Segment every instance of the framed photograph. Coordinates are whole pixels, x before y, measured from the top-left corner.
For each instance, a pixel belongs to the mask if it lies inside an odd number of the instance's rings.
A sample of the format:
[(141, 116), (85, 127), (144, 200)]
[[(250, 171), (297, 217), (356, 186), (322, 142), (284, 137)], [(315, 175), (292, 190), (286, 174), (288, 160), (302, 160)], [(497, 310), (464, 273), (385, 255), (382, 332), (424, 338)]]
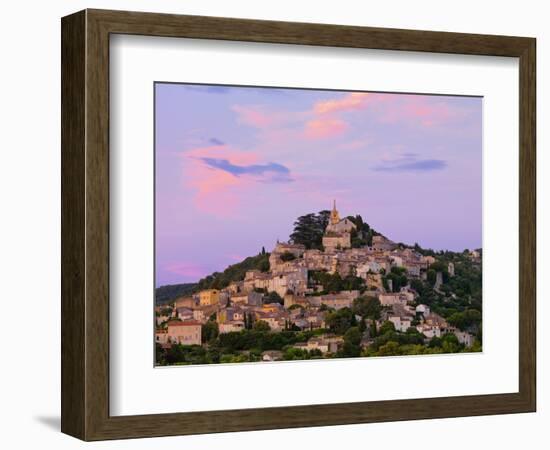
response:
[(87, 10), (62, 18), (62, 431), (85, 441), (526, 412), (536, 410), (536, 226), (535, 38), (530, 38), (97, 10)]

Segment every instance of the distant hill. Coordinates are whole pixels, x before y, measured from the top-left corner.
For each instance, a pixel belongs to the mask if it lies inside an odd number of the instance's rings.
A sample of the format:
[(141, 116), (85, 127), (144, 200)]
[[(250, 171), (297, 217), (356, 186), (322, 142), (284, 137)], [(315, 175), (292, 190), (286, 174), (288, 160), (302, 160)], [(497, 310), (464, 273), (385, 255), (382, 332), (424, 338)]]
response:
[(179, 297), (184, 296), (190, 295), (195, 291), (197, 287), (197, 283), (182, 283), (184, 284), (167, 285), (159, 287), (155, 289), (155, 303), (159, 305), (168, 303)]
[(269, 271), (269, 254), (263, 250), (258, 255), (245, 258), (243, 261), (229, 266), (221, 273), (216, 272), (200, 280), (197, 285), (197, 290), (208, 289), (221, 289), (227, 286), (234, 281), (239, 281), (243, 280), (247, 271), (252, 270), (259, 270), (263, 272)]
[(245, 258), (243, 261), (229, 266), (222, 272), (216, 272), (201, 279), (196, 283), (190, 283), (161, 286), (155, 290), (155, 300), (156, 304), (165, 304), (181, 296), (191, 295), (194, 293), (204, 289), (221, 289), (227, 286), (234, 281), (239, 281), (243, 280), (247, 271), (252, 270), (259, 270), (266, 273), (269, 269), (269, 254), (263, 250), (258, 255)]

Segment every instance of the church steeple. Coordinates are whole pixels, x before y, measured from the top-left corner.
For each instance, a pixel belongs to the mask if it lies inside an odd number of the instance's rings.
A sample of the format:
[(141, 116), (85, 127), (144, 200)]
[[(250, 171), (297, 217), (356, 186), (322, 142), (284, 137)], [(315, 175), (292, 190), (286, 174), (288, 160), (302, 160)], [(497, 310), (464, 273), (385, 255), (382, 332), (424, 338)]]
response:
[(330, 223), (334, 225), (340, 222), (340, 217), (338, 212), (336, 208), (336, 200), (333, 200), (333, 207), (330, 216)]

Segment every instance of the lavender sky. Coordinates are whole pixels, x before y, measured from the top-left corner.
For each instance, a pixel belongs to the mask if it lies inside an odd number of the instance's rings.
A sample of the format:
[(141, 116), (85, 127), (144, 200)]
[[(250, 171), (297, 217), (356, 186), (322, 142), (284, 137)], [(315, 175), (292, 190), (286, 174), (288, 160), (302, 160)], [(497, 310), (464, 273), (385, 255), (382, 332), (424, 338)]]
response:
[(481, 247), (482, 223), (482, 98), (243, 87), (210, 86), (156, 83), (156, 131), (156, 285), (191, 282), (259, 252), (263, 246), (270, 252), (278, 239), (287, 240), (296, 218), (301, 215), (330, 208), (335, 198), (341, 216), (361, 214), (365, 221), (392, 240), (435, 249), (461, 250)]

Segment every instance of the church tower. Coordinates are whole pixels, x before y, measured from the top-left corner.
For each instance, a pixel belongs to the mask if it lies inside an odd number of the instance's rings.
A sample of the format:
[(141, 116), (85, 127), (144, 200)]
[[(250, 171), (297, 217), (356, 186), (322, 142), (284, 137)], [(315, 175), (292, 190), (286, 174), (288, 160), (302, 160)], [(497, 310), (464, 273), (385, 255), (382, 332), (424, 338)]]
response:
[(336, 208), (336, 202), (334, 199), (333, 203), (333, 207), (330, 216), (330, 224), (334, 225), (340, 222), (340, 217), (338, 212)]

